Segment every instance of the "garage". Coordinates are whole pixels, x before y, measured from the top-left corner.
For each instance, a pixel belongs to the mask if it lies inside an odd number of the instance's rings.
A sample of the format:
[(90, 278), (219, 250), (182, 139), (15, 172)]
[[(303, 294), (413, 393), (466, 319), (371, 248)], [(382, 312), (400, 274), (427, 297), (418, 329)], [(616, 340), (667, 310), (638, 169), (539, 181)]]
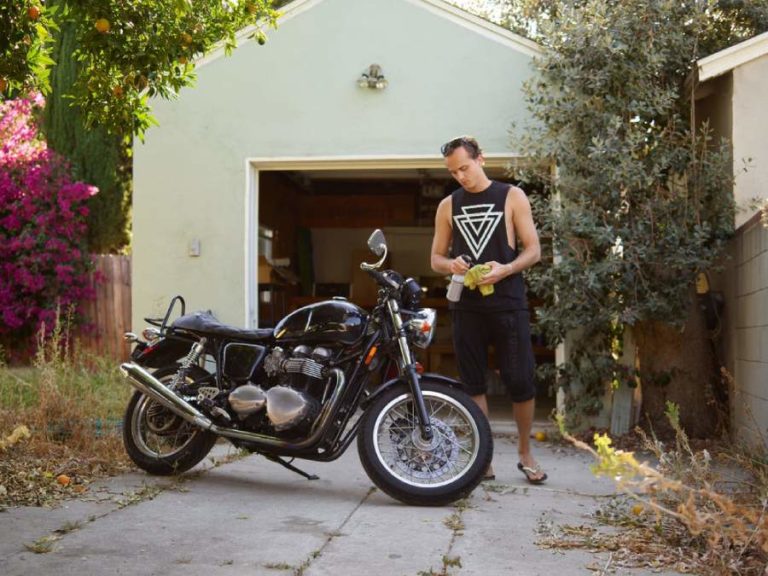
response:
[[(407, 161), (369, 160), (365, 169), (346, 161), (347, 167), (342, 169), (341, 162), (254, 162), (258, 180), (258, 282), (253, 295), (258, 326), (270, 327), (292, 310), (332, 297), (344, 297), (369, 310), (376, 302), (376, 285), (359, 267), (360, 262), (373, 260), (365, 242), (373, 229), (380, 228), (385, 232), (390, 250), (387, 266), (417, 280), (423, 289), (423, 305), (438, 310), (438, 324), (433, 345), (418, 357), (426, 370), (456, 376), (456, 369), (449, 313), (445, 296), (447, 279), (431, 270), (429, 260), (436, 205), (456, 188), (456, 183), (447, 173), (440, 160)], [(493, 179), (523, 186), (529, 194), (537, 191), (510, 177), (508, 168), (511, 158), (495, 157), (486, 162), (486, 173)], [(554, 352), (535, 340), (536, 363), (554, 362)], [(488, 375), (490, 394), (501, 396), (503, 391), (494, 372)], [(545, 387), (539, 392), (541, 408), (551, 407)], [(528, 294), (533, 308), (538, 302), (535, 295)], [(501, 408), (504, 403), (495, 401), (494, 406)]]
[[(530, 121), (522, 89), (533, 73), (531, 61), (539, 49), (534, 43), (441, 0), (296, 0), (282, 8), (281, 18), (264, 47), (249, 39), (254, 30), (243, 30), (238, 47), (227, 57), (222, 48), (196, 62), (197, 86), (179, 93), (177, 100), (153, 100), (152, 109), (158, 122), (134, 148), (132, 327), (141, 330), (144, 317), (162, 315), (174, 294), (184, 295), (188, 309), (211, 309), (222, 322), (249, 328), (271, 324), (284, 311), (327, 295), (345, 295), (363, 304), (372, 302), (371, 286), (356, 272), (367, 237), (374, 228), (383, 228), (392, 246), (392, 264), (429, 287), (431, 301), (442, 302), (440, 280), (428, 269), (434, 206), (452, 187), (438, 150), (442, 143), (460, 134), (472, 134), (482, 143), (490, 176), (503, 179), (510, 161), (521, 159), (509, 131)], [(450, 355), (423, 361), (450, 373)]]

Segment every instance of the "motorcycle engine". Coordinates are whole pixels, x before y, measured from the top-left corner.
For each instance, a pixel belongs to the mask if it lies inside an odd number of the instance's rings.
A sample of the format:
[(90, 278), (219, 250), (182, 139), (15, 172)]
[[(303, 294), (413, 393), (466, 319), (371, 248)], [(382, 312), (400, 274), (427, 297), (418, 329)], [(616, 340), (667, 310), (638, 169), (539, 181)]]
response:
[(299, 345), (289, 352), (277, 346), (267, 356), (264, 361), (264, 371), (268, 377), (269, 387), (265, 390), (260, 386), (248, 383), (235, 389), (228, 395), (229, 405), (242, 421), (258, 421), (264, 410), (269, 422), (277, 433), (296, 433), (303, 432), (311, 426), (319, 414), (324, 393), (329, 384), (326, 368), (331, 356), (330, 350), (320, 347), (312, 349), (304, 345)]

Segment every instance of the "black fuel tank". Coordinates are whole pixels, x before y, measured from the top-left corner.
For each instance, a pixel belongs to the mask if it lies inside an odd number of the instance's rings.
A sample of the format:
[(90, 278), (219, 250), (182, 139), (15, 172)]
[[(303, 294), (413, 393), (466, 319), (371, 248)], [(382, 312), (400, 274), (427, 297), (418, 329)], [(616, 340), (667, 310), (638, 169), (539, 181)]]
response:
[(359, 342), (364, 337), (369, 317), (368, 313), (361, 308), (347, 301), (341, 300), (333, 300), (321, 302), (303, 307), (289, 314), (278, 323), (274, 330), (274, 337), (279, 342), (287, 342), (300, 341), (307, 344), (332, 343), (338, 343), (346, 345), (353, 345)]

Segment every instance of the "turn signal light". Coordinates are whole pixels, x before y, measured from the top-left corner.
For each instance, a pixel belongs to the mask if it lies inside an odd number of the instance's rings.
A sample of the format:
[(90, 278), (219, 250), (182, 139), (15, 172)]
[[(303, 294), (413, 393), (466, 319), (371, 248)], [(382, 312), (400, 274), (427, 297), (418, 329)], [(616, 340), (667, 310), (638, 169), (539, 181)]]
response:
[(370, 365), (377, 351), (377, 347), (376, 346), (372, 346), (367, 355), (364, 362), (366, 366)]

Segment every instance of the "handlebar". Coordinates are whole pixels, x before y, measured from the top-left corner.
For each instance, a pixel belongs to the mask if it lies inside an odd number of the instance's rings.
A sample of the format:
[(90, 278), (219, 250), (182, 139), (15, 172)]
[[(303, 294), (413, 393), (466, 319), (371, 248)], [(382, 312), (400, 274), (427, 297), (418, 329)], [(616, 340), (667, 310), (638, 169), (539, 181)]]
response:
[(378, 284), (382, 285), (387, 286), (394, 289), (399, 289), (400, 285), (393, 279), (388, 276), (385, 272), (380, 272), (375, 269), (363, 269), (376, 280)]

